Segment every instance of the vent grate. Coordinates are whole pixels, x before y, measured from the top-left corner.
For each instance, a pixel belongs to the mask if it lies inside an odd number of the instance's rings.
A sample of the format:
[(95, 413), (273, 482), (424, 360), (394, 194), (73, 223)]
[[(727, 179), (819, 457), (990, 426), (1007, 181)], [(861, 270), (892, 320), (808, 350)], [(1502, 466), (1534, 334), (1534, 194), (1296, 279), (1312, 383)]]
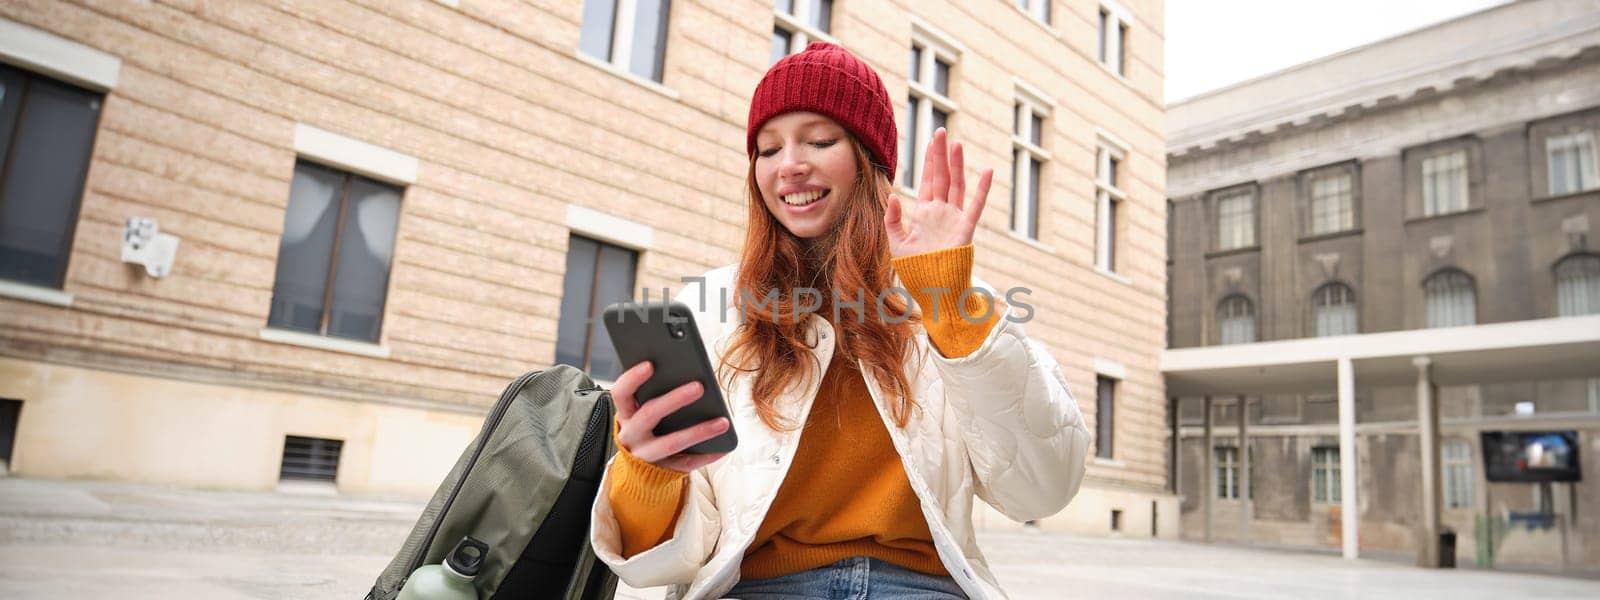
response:
[(286, 435), (280, 471), (280, 480), (335, 481), (343, 442), (339, 440)]

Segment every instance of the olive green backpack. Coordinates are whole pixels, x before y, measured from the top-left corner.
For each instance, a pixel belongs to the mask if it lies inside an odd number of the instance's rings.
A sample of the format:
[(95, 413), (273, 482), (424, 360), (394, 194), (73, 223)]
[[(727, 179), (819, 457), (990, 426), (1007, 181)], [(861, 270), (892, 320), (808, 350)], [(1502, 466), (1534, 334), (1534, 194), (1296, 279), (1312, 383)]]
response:
[(409, 575), (423, 565), (439, 563), (467, 535), (488, 545), (474, 582), (480, 598), (487, 600), (525, 599), (609, 600), (615, 592), (617, 577), (595, 557), (589, 542), (590, 511), (608, 458), (614, 453), (611, 395), (576, 368), (560, 365), (523, 375), (509, 385), (488, 414), (479, 433), (438, 488), (396, 556), (379, 577), (366, 600), (394, 600)]

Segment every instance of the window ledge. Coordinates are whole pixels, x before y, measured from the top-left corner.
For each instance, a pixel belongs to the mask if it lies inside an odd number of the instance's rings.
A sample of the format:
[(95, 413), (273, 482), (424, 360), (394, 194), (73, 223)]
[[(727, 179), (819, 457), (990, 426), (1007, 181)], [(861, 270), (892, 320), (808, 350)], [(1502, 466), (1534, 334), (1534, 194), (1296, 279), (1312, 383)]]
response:
[(1108, 270), (1098, 265), (1093, 267), (1095, 272), (1103, 276), (1132, 287), (1133, 282), (1127, 277), (1110, 270)]
[(73, 304), (74, 296), (60, 290), (12, 281), (0, 280), (0, 297), (4, 297), (63, 307), (69, 307)]
[(1050, 23), (1039, 18), (1033, 14), (1019, 6), (1015, 2), (1011, 2), (1012, 8), (1018, 13), (1024, 16), (1026, 20), (1044, 29), (1048, 34), (1057, 39), (1063, 38), (1057, 31), (1053, 29)]
[(276, 328), (268, 327), (259, 331), (260, 339), (273, 342), (344, 353), (379, 358), (389, 358), (391, 352), (387, 346), (352, 340), (348, 340)]
[(336, 482), (293, 480), (280, 480), (274, 491), (284, 494), (310, 496), (339, 496)]
[(1054, 255), (1058, 253), (1054, 248), (1043, 243), (1037, 240), (1018, 233), (1007, 227), (1004, 231), (1009, 236), (1014, 239), (1022, 242), (1039, 250), (1048, 254)]
[(116, 87), (120, 76), (121, 59), (114, 55), (41, 29), (0, 17), (0, 56), (6, 57), (2, 62), (12, 64), (99, 92), (108, 92)]
[(649, 251), (653, 246), (654, 230), (650, 226), (576, 204), (569, 204), (566, 217), (566, 225), (571, 230), (595, 239), (638, 251)]
[(1434, 215), (1411, 217), (1405, 220), (1405, 225), (1447, 219), (1455, 217), (1483, 213), (1487, 210), (1482, 206), (1475, 206), (1459, 211)]
[(1095, 465), (1107, 467), (1120, 468), (1126, 468), (1126, 463), (1120, 460), (1110, 458), (1094, 457), (1091, 462)]
[(1531, 203), (1539, 203), (1576, 198), (1592, 195), (1596, 197), (1600, 197), (1600, 188), (1592, 188), (1558, 195), (1550, 195), (1531, 199)]
[(1358, 236), (1364, 234), (1364, 229), (1358, 227), (1345, 230), (1316, 234), (1309, 234), (1302, 237), (1297, 242), (1302, 244), (1351, 236)]
[(1030, 141), (1021, 139), (1015, 136), (1012, 136), (1013, 148), (1023, 149), (1036, 158), (1041, 162), (1049, 162), (1052, 157), (1051, 153), (1041, 147), (1034, 144)]
[(304, 123), (296, 123), (294, 133), (294, 149), (298, 155), (329, 166), (363, 175), (392, 184), (405, 186), (416, 183), (419, 162), (416, 157)]
[(1130, 87), (1133, 86), (1131, 82), (1124, 74), (1120, 73), (1113, 69), (1107, 64), (1101, 61), (1096, 58), (1094, 62), (1105, 72), (1110, 75), (1123, 84)]
[(792, 32), (804, 33), (812, 41), (823, 41), (837, 45), (844, 46), (839, 40), (832, 35), (803, 22), (794, 15), (774, 9), (775, 19), (781, 27)]
[(627, 71), (609, 62), (600, 60), (584, 53), (580, 50), (574, 50), (574, 56), (581, 61), (602, 71), (655, 92), (676, 101), (680, 99), (680, 93), (660, 83), (637, 75)]
[(1254, 245), (1228, 249), (1224, 250), (1215, 250), (1207, 252), (1204, 256), (1207, 259), (1243, 254), (1260, 252), (1261, 246), (1258, 244)]

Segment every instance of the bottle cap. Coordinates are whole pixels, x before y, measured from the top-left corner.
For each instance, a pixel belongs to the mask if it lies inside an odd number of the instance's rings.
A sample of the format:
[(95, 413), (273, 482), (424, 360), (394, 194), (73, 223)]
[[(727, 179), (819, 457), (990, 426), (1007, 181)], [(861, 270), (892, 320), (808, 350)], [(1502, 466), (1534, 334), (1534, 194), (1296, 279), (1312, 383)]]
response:
[(450, 551), (445, 560), (445, 566), (464, 577), (475, 577), (481, 568), (488, 551), (488, 545), (470, 536), (464, 536), (462, 540)]

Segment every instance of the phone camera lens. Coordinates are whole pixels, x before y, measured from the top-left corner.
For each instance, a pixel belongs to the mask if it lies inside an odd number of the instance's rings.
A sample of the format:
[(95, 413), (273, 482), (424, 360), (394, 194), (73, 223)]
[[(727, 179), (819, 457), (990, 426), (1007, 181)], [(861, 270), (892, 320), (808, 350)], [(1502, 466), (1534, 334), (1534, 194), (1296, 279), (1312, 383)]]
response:
[(686, 332), (683, 326), (679, 325), (674, 325), (669, 328), (669, 334), (675, 339), (681, 339), (686, 336)]

